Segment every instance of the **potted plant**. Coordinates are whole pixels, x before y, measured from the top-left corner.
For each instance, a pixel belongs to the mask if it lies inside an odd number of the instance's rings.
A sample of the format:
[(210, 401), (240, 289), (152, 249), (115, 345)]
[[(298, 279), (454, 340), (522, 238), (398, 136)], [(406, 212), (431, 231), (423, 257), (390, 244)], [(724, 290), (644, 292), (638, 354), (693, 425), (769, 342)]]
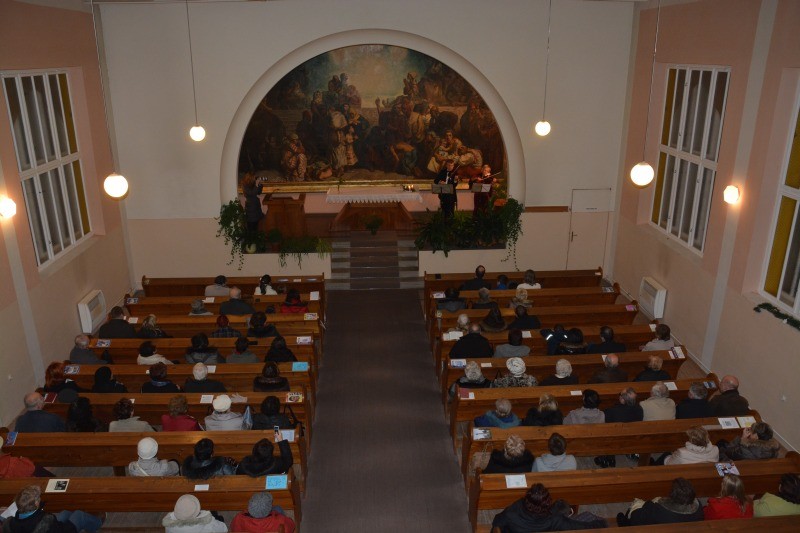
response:
[(244, 208), (238, 200), (234, 199), (221, 206), (220, 210), (220, 214), (217, 219), (219, 227), (216, 236), (224, 238), (225, 244), (230, 246), (230, 251), (231, 257), (228, 265), (232, 264), (237, 257), (239, 262), (238, 269), (242, 268), (244, 259), (243, 257), (245, 241), (246, 227), (245, 213)]
[(272, 228), (267, 231), (265, 238), (266, 238), (266, 243), (270, 246), (271, 251), (275, 252), (279, 252), (281, 242), (283, 238), (282, 234), (278, 228)]
[(381, 217), (375, 214), (372, 214), (365, 218), (364, 223), (365, 228), (370, 231), (371, 235), (376, 235), (378, 230), (382, 225), (384, 221)]

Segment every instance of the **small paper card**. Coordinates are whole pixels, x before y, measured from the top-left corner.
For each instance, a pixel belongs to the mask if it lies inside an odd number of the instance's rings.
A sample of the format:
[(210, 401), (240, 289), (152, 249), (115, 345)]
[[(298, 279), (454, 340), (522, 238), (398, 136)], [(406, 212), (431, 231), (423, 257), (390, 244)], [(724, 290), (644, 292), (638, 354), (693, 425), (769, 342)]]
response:
[(209, 489), (209, 484), (198, 484), (194, 486), (194, 492), (208, 491)]
[(492, 438), (491, 430), (487, 428), (473, 428), (473, 440), (488, 440)]
[(615, 291), (616, 290), (612, 287), (602, 287), (602, 292), (606, 293), (610, 293)]
[(595, 276), (600, 276), (603, 274), (600, 272), (595, 272)]
[(280, 278), (275, 281), (279, 282), (287, 282), (289, 281), (288, 278)]
[(492, 366), (492, 364), (488, 362), (483, 362), (479, 365), (483, 368), (491, 368)]
[(451, 331), (449, 332), (445, 332), (443, 335), (443, 340), (446, 341), (453, 341), (458, 339), (462, 337), (463, 336), (463, 332), (459, 331)]
[(309, 293), (309, 297), (310, 301), (316, 301), (320, 300), (320, 292), (318, 291), (312, 291)]
[(720, 477), (724, 477), (725, 475), (730, 474), (739, 475), (740, 473), (738, 469), (734, 463), (730, 462), (731, 463), (716, 463), (715, 465), (717, 470)]
[(46, 393), (43, 399), (45, 403), (52, 403), (56, 402), (57, 394), (53, 392), (49, 392), (47, 393)]
[(295, 440), (295, 430), (293, 429), (282, 429), (281, 432), (282, 437), (286, 440), (290, 442), (294, 442)]
[(294, 277), (293, 282), (300, 282), (303, 280), (300, 278), (295, 278)]
[(304, 372), (308, 371), (309, 367), (309, 363), (307, 362), (293, 362), (292, 365), (292, 372)]
[(136, 399), (134, 398), (129, 398), (130, 402), (133, 404), (135, 404)]
[(79, 373), (80, 369), (80, 365), (66, 365), (64, 368), (64, 374), (67, 375), (74, 375)]
[(299, 336), (297, 337), (296, 338), (296, 344), (299, 345), (311, 345), (313, 341), (311, 336)]
[(677, 358), (681, 359), (685, 358), (685, 354), (681, 346), (674, 346), (676, 347), (672, 348), (672, 352), (674, 352)]
[(18, 434), (17, 432), (10, 432), (6, 435), (4, 447), (5, 446), (9, 447), (14, 445)]
[(571, 396), (582, 396), (582, 391), (580, 390), (573, 390), (569, 392)]
[(211, 297), (206, 297), (203, 299), (203, 303), (214, 303), (215, 299), (213, 296)]
[(626, 310), (629, 311), (636, 311), (636, 306), (632, 304), (628, 304), (627, 306), (626, 304)]
[(131, 324), (137, 324), (140, 318), (131, 316), (127, 318), (127, 322)]
[(740, 417), (736, 417), (738, 424), (743, 428), (748, 428), (754, 424), (756, 423), (756, 421), (754, 417), (750, 416), (744, 416)]
[(608, 356), (608, 354), (601, 354), (601, 355), (603, 362), (605, 362)]
[(434, 299), (441, 299), (445, 298), (445, 293), (443, 292), (434, 292), (432, 295)]
[(209, 394), (205, 394), (200, 396), (200, 404), (209, 404), (213, 403), (214, 395)]
[(288, 488), (288, 475), (269, 475), (266, 479), (266, 484), (265, 488), (268, 490), (284, 490)]
[(109, 339), (98, 339), (96, 343), (96, 347), (101, 348), (106, 348), (111, 346), (111, 340)]
[(677, 390), (677, 384), (676, 386), (675, 382), (669, 381), (668, 382), (664, 382), (664, 384), (667, 388), (668, 390), (675, 391)]
[(649, 325), (651, 332), (655, 332), (656, 328), (656, 324), (651, 323)]
[(318, 314), (316, 313), (305, 313), (304, 316), (304, 320), (308, 321), (309, 320), (317, 320), (318, 318)]
[(718, 418), (719, 423), (723, 428), (728, 429), (739, 428), (738, 422), (735, 417), (726, 417), (722, 418)]
[(207, 365), (207, 369), (208, 373), (212, 374), (216, 372), (216, 365)]
[(437, 310), (435, 314), (436, 318), (442, 318), (443, 315), (441, 310)]
[(310, 282), (315, 281), (317, 281), (317, 278), (313, 277), (308, 277), (310, 278), (306, 278), (306, 281)]
[(522, 331), (522, 337), (525, 338), (531, 338), (532, 336), (532, 334), (530, 330), (526, 330)]
[(45, 491), (46, 493), (55, 492), (66, 492), (69, 484), (70, 479), (50, 479), (47, 484)]
[(12, 517), (16, 515), (18, 509), (15, 502), (11, 502), (9, 506), (0, 514), (0, 518), (6, 519)]
[(125, 304), (127, 305), (134, 304), (138, 304), (139, 300), (139, 298), (135, 297), (125, 298)]
[(453, 368), (465, 368), (466, 366), (466, 359), (451, 359), (450, 364), (452, 369)]
[(506, 483), (506, 487), (510, 489), (513, 488), (527, 488), (526, 475), (505, 475)]
[(297, 403), (302, 401), (302, 394), (297, 392), (291, 392), (287, 394), (287, 400), (285, 400), (289, 403)]

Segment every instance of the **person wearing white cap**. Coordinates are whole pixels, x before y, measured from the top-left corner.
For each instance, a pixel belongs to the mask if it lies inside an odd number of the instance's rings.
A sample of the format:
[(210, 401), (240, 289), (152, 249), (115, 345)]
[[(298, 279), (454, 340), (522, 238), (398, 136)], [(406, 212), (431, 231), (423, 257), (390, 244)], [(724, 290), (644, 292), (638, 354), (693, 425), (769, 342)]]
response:
[(207, 510), (202, 510), (199, 500), (194, 495), (186, 494), (178, 498), (173, 511), (166, 515), (162, 520), (162, 524), (165, 528), (166, 533), (224, 533), (229, 531), (227, 526), (222, 522), (218, 520)]
[(208, 373), (208, 368), (203, 362), (197, 362), (193, 368), (193, 377), (186, 380), (184, 387), (184, 391), (188, 393), (222, 393), (226, 392), (226, 388), (223, 383), (217, 380), (207, 379)]
[(535, 377), (525, 373), (526, 365), (523, 359), (519, 357), (511, 357), (506, 361), (506, 365), (510, 373), (494, 380), (492, 384), (492, 388), (521, 387), (537, 386), (537, 381)]
[(244, 425), (244, 419), (242, 414), (229, 411), (232, 404), (230, 396), (223, 394), (218, 396), (213, 400), (212, 404), (214, 411), (212, 414), (205, 417), (205, 422), (206, 430), (210, 431), (227, 430), (238, 430), (247, 429)]
[(137, 477), (162, 476), (175, 476), (179, 474), (179, 466), (176, 461), (160, 460), (156, 457), (158, 450), (158, 444), (156, 440), (150, 437), (144, 437), (138, 443), (137, 448), (139, 460), (129, 463), (127, 470), (127, 475)]

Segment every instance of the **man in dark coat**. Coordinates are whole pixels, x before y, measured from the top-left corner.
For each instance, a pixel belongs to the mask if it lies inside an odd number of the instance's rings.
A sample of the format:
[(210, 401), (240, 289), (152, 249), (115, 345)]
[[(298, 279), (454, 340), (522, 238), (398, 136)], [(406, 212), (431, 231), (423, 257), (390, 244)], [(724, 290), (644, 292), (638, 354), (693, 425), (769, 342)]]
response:
[(118, 306), (114, 306), (109, 313), (109, 320), (101, 326), (98, 333), (98, 337), (103, 339), (124, 338), (135, 338), (137, 333), (133, 325), (127, 322), (123, 309)]
[(449, 354), (450, 358), (463, 358), (467, 357), (474, 358), (490, 358), (493, 354), (493, 350), (488, 340), (481, 335), (481, 327), (477, 324), (471, 324), (469, 328), (469, 333), (458, 339), (451, 349)]
[(711, 410), (711, 416), (718, 417), (743, 416), (748, 415), (750, 409), (748, 400), (739, 394), (738, 389), (739, 385), (739, 381), (734, 375), (726, 375), (720, 382), (719, 390), (721, 392), (710, 399), (709, 406)]
[[(643, 410), (641, 406), (637, 404), (637, 394), (633, 388), (629, 387), (620, 391), (619, 402), (615, 405), (604, 410), (606, 423), (612, 423), (621, 422), (625, 423), (632, 422), (638, 422), (643, 420)], [(594, 458), (594, 463), (604, 468), (616, 466), (616, 455), (605, 455)]]
[(531, 330), (540, 328), (541, 324), (537, 316), (532, 315), (528, 315), (527, 308), (519, 304), (515, 309), (515, 318), (509, 325), (509, 329)]
[(627, 373), (619, 368), (619, 359), (617, 355), (611, 352), (605, 359), (605, 368), (595, 373), (593, 377), (589, 381), (589, 383), (609, 383), (624, 382), (628, 381)]
[(497, 528), (503, 533), (526, 533), (534, 531), (559, 531), (579, 529), (593, 529), (606, 527), (605, 520), (578, 521), (552, 510), (553, 502), (548, 490), (540, 483), (534, 483), (528, 491), (525, 496), (513, 503), (495, 517), (492, 523), (493, 528)]
[(482, 288), (491, 289), (490, 283), (484, 279), (485, 274), (486, 270), (483, 265), (479, 265), (475, 270), (475, 276), (473, 279), (465, 281), (460, 288), (461, 291), (468, 290), (478, 290)]
[(193, 377), (186, 380), (184, 388), (184, 392), (193, 393), (223, 393), (228, 391), (222, 382), (215, 380), (207, 379), (208, 372), (208, 368), (203, 362), (197, 362), (193, 368)]
[(445, 218), (452, 218), (457, 202), (457, 197), (455, 188), (458, 182), (458, 178), (456, 174), (455, 163), (454, 159), (448, 159), (443, 169), (439, 172), (434, 180), (434, 184), (452, 185), (453, 189), (453, 193), (443, 193), (439, 194), (440, 206)]
[(676, 409), (676, 419), (700, 418), (713, 417), (707, 398), (708, 390), (702, 382), (695, 382), (690, 385), (688, 393), (688, 397), (677, 404)]
[(232, 287), (229, 292), (229, 300), (224, 302), (220, 306), (220, 315), (249, 315), (254, 313), (255, 309), (248, 303), (241, 299), (241, 290), (237, 287)]
[(626, 345), (614, 341), (614, 332), (612, 328), (608, 326), (603, 326), (600, 331), (601, 343), (593, 343), (588, 345), (586, 353), (591, 354), (614, 353), (626, 352)]
[(62, 432), (66, 431), (66, 425), (63, 419), (52, 413), (42, 410), (44, 403), (43, 397), (37, 391), (26, 395), (24, 399), (26, 412), (17, 419), (15, 427), (15, 431), (20, 432)]
[(92, 350), (88, 348), (89, 342), (89, 337), (85, 334), (80, 334), (75, 337), (75, 343), (69, 355), (69, 361), (74, 364), (104, 365), (109, 362), (99, 358), (98, 358)]

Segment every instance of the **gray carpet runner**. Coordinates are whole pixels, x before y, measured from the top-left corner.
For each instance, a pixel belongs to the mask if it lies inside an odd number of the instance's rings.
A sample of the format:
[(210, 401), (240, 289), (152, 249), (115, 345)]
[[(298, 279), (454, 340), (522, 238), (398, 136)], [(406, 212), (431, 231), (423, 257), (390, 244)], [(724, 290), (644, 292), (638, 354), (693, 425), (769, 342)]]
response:
[(444, 416), (422, 317), (418, 291), (414, 290), (329, 291), (324, 359), (320, 373), (314, 429), (302, 523), (303, 533), (408, 532), (469, 532), (466, 495)]

